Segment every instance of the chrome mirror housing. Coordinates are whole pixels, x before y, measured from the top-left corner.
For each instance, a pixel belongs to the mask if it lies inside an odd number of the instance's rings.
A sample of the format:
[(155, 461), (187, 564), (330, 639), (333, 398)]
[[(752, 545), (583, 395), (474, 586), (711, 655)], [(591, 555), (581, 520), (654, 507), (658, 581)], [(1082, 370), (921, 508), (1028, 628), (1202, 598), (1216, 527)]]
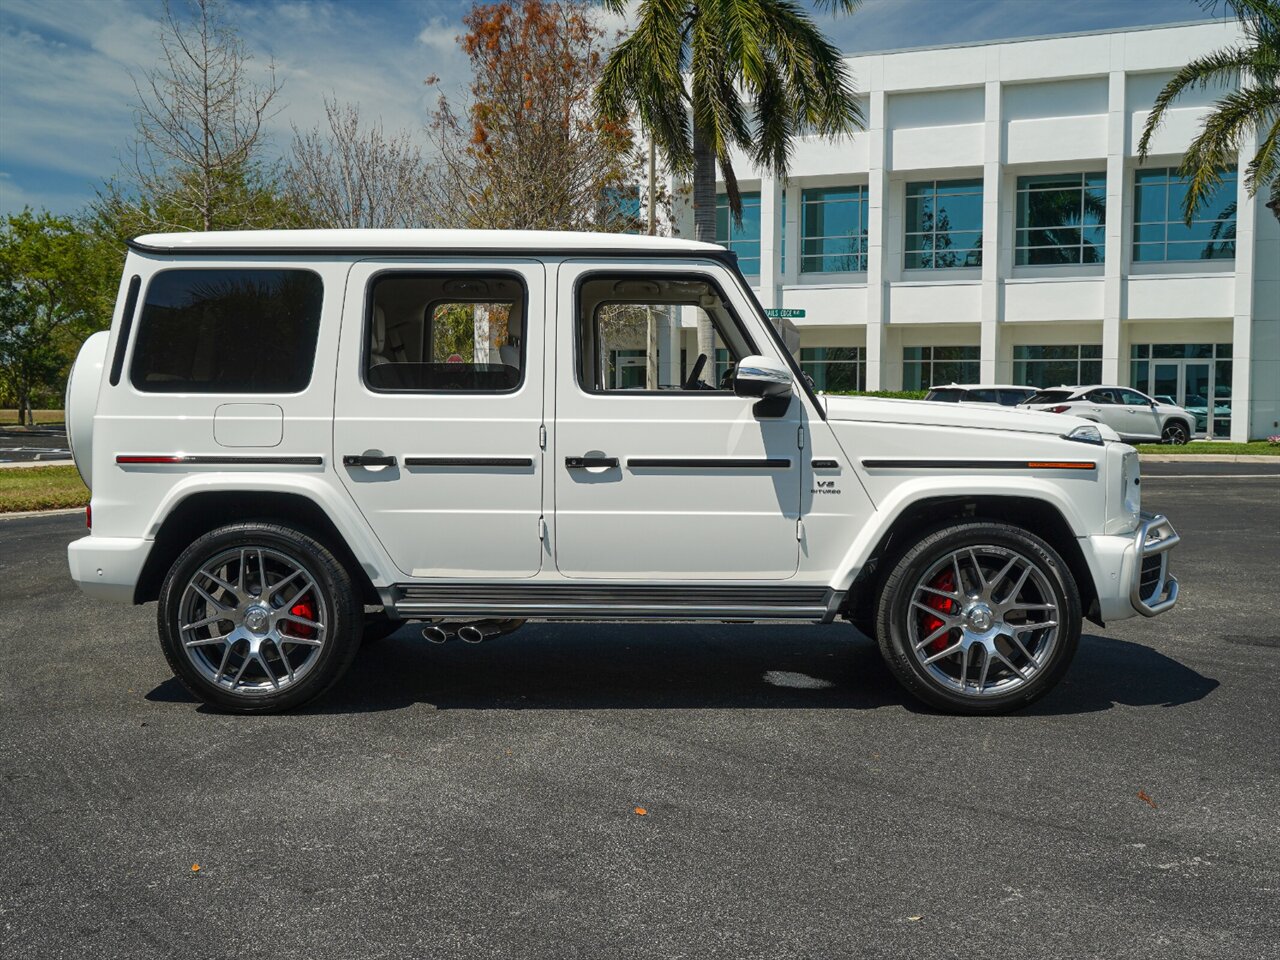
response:
[(760, 355), (753, 355), (743, 358), (736, 366), (733, 381), (734, 393), (739, 397), (756, 399), (786, 397), (791, 395), (793, 388), (791, 371), (783, 364), (776, 360)]

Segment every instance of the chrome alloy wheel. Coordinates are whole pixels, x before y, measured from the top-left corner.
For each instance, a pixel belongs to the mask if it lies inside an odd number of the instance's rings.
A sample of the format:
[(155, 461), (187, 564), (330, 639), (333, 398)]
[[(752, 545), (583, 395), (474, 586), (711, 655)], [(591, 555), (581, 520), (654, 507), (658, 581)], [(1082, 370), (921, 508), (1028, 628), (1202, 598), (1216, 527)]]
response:
[(985, 545), (954, 550), (933, 564), (915, 584), (908, 617), (910, 646), (919, 664), (943, 687), (967, 697), (992, 697), (1010, 693), (1030, 683), (1048, 664), (1059, 641), (1059, 607), (1048, 578), (1032, 560), (1005, 546)]
[(314, 668), (326, 643), (330, 613), (313, 574), (294, 558), (276, 549), (250, 546), (221, 551), (200, 567), (187, 583), (178, 606), (178, 631), (181, 645), (190, 663), (208, 682), (238, 696), (252, 697), (275, 693), (300, 681)]

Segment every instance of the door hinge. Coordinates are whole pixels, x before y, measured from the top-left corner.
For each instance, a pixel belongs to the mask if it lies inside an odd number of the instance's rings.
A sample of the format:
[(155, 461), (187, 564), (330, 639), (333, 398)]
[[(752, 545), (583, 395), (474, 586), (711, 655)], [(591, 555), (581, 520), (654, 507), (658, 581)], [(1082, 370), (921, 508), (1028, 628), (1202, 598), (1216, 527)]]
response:
[(548, 534), (547, 526), (544, 518), (540, 516), (538, 525), (539, 537), (540, 541), (546, 542)]
[(803, 541), (803, 537), (804, 531), (802, 518), (797, 518), (796, 527), (796, 537), (797, 541)]
[(540, 449), (545, 450), (547, 442), (547, 433), (545, 423), (539, 427), (539, 441)]
[(804, 427), (800, 425), (797, 429), (797, 435), (798, 449), (804, 450)]

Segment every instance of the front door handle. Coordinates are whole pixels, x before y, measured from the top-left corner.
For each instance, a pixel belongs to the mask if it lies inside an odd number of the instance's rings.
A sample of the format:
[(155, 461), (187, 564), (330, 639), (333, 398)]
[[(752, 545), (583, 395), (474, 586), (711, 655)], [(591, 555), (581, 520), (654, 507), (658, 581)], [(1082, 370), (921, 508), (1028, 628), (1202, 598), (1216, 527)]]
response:
[(344, 455), (342, 461), (345, 466), (395, 466), (397, 462), (396, 457), (392, 455), (380, 456), (358, 455)]
[(570, 469), (603, 468), (615, 468), (619, 466), (619, 460), (615, 457), (604, 457), (583, 456), (579, 457), (565, 457), (565, 466)]

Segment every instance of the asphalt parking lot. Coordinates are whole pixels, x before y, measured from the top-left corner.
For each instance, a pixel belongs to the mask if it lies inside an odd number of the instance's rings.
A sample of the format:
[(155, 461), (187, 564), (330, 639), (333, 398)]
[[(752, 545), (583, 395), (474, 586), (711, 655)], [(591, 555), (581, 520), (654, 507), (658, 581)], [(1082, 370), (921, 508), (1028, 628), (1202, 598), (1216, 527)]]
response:
[(71, 458), (65, 427), (60, 424), (21, 429), (0, 427), (0, 464), (49, 460), (54, 461), (65, 461)]
[(956, 719), (920, 709), (894, 685), (870, 643), (848, 627), (538, 624), (484, 646), (423, 644), (410, 628), (363, 651), (344, 685), (311, 710), (279, 717), (231, 718), (202, 709), (170, 678), (155, 640), (154, 607), (116, 608), (83, 598), (67, 578), (63, 547), (81, 531), (80, 516), (0, 520), (0, 955), (7, 957), (730, 957), (1280, 957), (1280, 477), (1157, 476), (1147, 472), (1145, 505), (1169, 514), (1185, 539), (1175, 556), (1184, 597), (1169, 616), (1091, 628), (1064, 685), (1027, 712), (998, 719)]

